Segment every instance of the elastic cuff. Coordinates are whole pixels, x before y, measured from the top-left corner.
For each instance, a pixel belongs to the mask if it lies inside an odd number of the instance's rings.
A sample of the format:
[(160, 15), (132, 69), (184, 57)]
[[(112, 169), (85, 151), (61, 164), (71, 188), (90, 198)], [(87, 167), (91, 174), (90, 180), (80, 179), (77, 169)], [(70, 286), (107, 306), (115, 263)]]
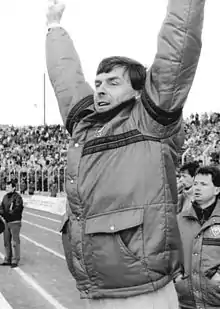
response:
[(48, 31), (53, 28), (56, 28), (61, 27), (60, 23), (51, 23), (47, 25)]

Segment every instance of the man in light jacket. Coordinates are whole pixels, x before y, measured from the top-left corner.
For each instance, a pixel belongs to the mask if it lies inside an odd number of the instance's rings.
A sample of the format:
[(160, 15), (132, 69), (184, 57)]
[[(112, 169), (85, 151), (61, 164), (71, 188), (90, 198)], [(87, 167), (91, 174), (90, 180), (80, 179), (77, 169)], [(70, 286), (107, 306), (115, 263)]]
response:
[(153, 64), (147, 71), (141, 63), (126, 57), (117, 56), (104, 59), (97, 68), (95, 83), (95, 92), (85, 80), (80, 61), (70, 36), (60, 23), (65, 6), (56, 1), (49, 7), (47, 16), (48, 32), (46, 40), (46, 55), (48, 74), (55, 92), (64, 124), (72, 137), (69, 147), (66, 181), (67, 207), (62, 229), (63, 244), (68, 267), (76, 281), (81, 297), (89, 299), (91, 308), (133, 308), (178, 309), (178, 302), (173, 280), (180, 281), (183, 272), (181, 260), (180, 239), (176, 216), (177, 192), (175, 169), (177, 154), (183, 143), (183, 132), (182, 111), (194, 78), (201, 50), (201, 38), (205, 0), (169, 0), (167, 14), (158, 37), (158, 48)]
[(192, 309), (196, 308), (207, 309), (220, 309), (220, 219), (220, 201), (218, 197), (220, 192), (220, 170), (216, 167), (205, 166), (198, 169), (195, 178), (193, 188), (194, 195), (193, 198), (194, 202), (192, 203), (190, 208), (183, 211), (178, 215), (178, 222), (180, 230), (184, 254), (185, 279), (177, 282), (176, 287), (179, 297), (181, 309)]

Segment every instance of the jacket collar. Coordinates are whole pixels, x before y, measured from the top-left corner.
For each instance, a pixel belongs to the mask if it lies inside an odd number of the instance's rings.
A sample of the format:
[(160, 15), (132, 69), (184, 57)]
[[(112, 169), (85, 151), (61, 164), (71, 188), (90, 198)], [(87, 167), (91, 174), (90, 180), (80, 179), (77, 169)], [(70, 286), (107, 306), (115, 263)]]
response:
[[(192, 219), (198, 220), (196, 213), (194, 209), (193, 204), (190, 208), (182, 212), (182, 216), (187, 218)], [(217, 217), (219, 221), (220, 219), (220, 199), (217, 199), (215, 207), (209, 219), (215, 217)]]
[(17, 191), (13, 190), (15, 191), (9, 192), (7, 194), (8, 197), (12, 197), (15, 193)]
[(97, 113), (96, 111), (84, 118), (84, 122), (96, 123), (98, 122), (103, 124), (108, 122), (113, 119), (116, 115), (120, 114), (121, 117), (128, 117), (128, 113), (133, 107), (136, 102), (136, 99), (134, 98), (131, 99), (121, 103), (120, 105), (114, 108), (113, 109), (103, 113)]

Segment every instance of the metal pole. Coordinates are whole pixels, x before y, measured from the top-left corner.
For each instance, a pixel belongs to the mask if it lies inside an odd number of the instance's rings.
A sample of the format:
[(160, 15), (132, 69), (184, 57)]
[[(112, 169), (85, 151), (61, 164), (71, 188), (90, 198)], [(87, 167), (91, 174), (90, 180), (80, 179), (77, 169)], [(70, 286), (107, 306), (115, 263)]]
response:
[(46, 123), (46, 81), (45, 72), (44, 75), (44, 80), (43, 78), (44, 82), (43, 80), (44, 85), (43, 83), (44, 91), (44, 101), (43, 116), (43, 122), (45, 127)]
[(63, 190), (65, 194), (66, 192), (66, 168), (64, 167), (63, 166), (64, 170), (64, 179)]
[(182, 157), (182, 161), (181, 159), (182, 166), (185, 162), (185, 158), (188, 153), (190, 150), (190, 148), (187, 148), (183, 154)]
[(19, 169), (18, 174), (18, 190), (20, 193), (21, 187), (21, 173)]
[(58, 179), (57, 177), (58, 181), (58, 193), (60, 193), (61, 192), (60, 187), (60, 171), (61, 167), (59, 167), (58, 170)]
[(41, 173), (42, 177), (42, 192), (44, 192), (44, 169), (42, 167), (42, 175)]
[(30, 173), (29, 169), (27, 169), (27, 190), (29, 195), (29, 188), (30, 182), (29, 184), (30, 177), (29, 173)]
[(35, 169), (35, 190), (37, 193), (37, 173), (38, 169)]

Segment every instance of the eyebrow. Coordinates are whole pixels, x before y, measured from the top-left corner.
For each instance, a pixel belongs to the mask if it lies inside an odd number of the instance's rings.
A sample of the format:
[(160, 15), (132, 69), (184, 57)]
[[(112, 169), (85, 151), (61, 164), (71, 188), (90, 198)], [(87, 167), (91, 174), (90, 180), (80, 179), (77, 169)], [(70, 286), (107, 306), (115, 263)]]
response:
[(203, 181), (194, 181), (194, 183), (207, 184), (209, 184), (207, 182)]
[[(113, 81), (118, 79), (119, 81), (120, 79), (120, 77), (118, 76), (113, 76), (106, 79), (108, 81)], [(100, 83), (103, 81), (98, 79), (97, 79), (96, 78), (95, 83)]]

